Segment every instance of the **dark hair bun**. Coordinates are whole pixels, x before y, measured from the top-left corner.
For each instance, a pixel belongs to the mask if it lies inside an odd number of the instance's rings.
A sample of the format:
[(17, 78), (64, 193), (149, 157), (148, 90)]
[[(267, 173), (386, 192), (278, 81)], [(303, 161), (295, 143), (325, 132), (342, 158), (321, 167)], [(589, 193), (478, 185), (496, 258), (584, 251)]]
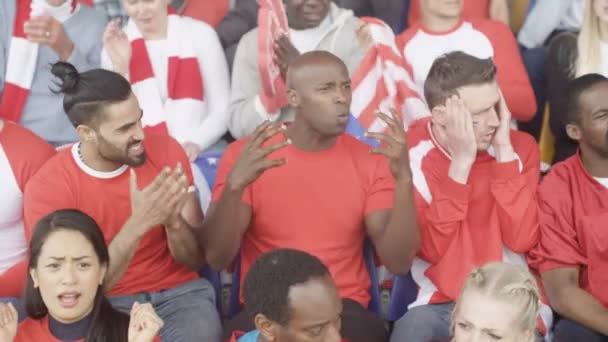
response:
[(80, 79), (80, 75), (77, 70), (72, 64), (65, 62), (58, 62), (53, 65), (51, 71), (53, 75), (54, 75), (62, 81), (56, 83), (59, 88), (58, 92), (70, 94), (74, 93), (78, 84)]

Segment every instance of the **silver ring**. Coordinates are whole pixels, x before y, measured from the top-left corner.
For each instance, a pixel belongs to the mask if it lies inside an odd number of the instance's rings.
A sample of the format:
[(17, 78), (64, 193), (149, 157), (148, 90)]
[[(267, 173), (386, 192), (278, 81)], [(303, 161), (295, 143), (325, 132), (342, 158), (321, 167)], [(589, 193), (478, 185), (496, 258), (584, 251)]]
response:
[(48, 38), (52, 37), (51, 36), (51, 32), (50, 31), (46, 31), (45, 33), (45, 37)]

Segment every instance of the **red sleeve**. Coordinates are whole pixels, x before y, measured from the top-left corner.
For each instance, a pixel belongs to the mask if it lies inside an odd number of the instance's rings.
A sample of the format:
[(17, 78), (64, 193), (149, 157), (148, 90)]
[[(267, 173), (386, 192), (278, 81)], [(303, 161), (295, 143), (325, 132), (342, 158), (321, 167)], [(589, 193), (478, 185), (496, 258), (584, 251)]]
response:
[(485, 34), (492, 44), (494, 51), (494, 61), (497, 67), (497, 78), (499, 85), (514, 119), (521, 121), (528, 121), (532, 119), (537, 109), (535, 96), (522, 60), (518, 45), (513, 35), (508, 26), (500, 22), (488, 20), (482, 21), (473, 21), (473, 26)]
[[(222, 195), (227, 178), (234, 165), (239, 154), (245, 142), (244, 140), (240, 140), (229, 145), (225, 151), (220, 161), (217, 172), (214, 188), (212, 194), (212, 202), (216, 202)], [(242, 201), (243, 202), (251, 206), (252, 202), (251, 185), (244, 190)]]
[[(532, 137), (520, 132), (513, 132), (512, 137), (514, 150), (519, 155), (519, 160), (505, 163), (495, 163), (492, 170), (490, 190), (496, 202), (497, 213), (504, 242), (511, 250), (517, 253), (526, 253), (539, 241), (538, 210), (536, 192), (540, 171), (540, 159), (538, 147)], [(520, 173), (520, 162), (522, 168)]]
[(26, 184), (29, 180), (42, 166), (45, 162), (53, 156), (56, 152), (52, 146), (32, 132), (16, 124), (5, 121), (3, 130), (5, 134), (2, 140), (3, 146), (13, 169), (19, 187), (23, 193)]
[(13, 266), (0, 275), (0, 297), (22, 297), (23, 291), (27, 277), (28, 264), (28, 260), (24, 260)]
[(443, 178), (434, 181), (432, 177), (427, 177), (429, 190), (432, 195), (432, 199), (429, 205), (424, 197), (421, 193), (421, 189), (416, 189), (416, 203), (422, 244), (419, 254), (426, 260), (432, 263), (438, 263), (446, 252), (453, 241), (457, 233), (466, 223), (468, 208), (470, 200), (471, 188), (469, 185), (465, 185), (458, 183), (453, 180), (446, 174)]
[(577, 267), (587, 265), (586, 255), (578, 240), (572, 216), (572, 196), (569, 190), (568, 179), (563, 179), (553, 171), (546, 176), (538, 191), (540, 231), (540, 242), (529, 254), (528, 259), (530, 266), (536, 269), (541, 273), (560, 267)]
[(382, 157), (376, 164), (375, 162), (376, 168), (372, 179), (372, 183), (367, 193), (367, 197), (365, 205), (365, 216), (377, 211), (390, 209), (393, 208), (394, 200), (395, 182), (390, 170), (387, 159)]
[(61, 209), (67, 209), (76, 207), (73, 199), (74, 197), (73, 192), (78, 190), (70, 186), (65, 179), (65, 175), (61, 173), (61, 169), (56, 167), (62, 161), (53, 159), (27, 183), (24, 195), (24, 221), (26, 241), (30, 241), (36, 224), (40, 219), (54, 211)]

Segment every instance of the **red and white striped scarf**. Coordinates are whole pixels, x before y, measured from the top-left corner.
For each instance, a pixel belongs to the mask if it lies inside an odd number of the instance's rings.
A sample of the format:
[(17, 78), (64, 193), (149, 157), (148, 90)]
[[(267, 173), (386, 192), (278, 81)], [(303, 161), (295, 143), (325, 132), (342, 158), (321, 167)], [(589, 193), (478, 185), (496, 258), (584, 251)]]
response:
[(170, 14), (168, 18), (167, 39), (169, 46), (169, 56), (167, 66), (167, 100), (163, 103), (153, 69), (143, 37), (132, 20), (127, 25), (125, 30), (132, 47), (132, 54), (129, 71), (129, 76), (133, 91), (136, 96), (143, 111), (142, 124), (147, 130), (171, 135), (181, 142), (196, 140), (183, 136), (184, 132), (196, 134), (191, 128), (200, 125), (200, 117), (205, 110), (204, 101), (204, 87), (199, 64), (191, 41), (196, 39), (196, 32), (193, 32), (187, 21), (174, 14)]
[(414, 90), (415, 85), (396, 46), (394, 33), (388, 25), (377, 18), (365, 17), (360, 18), (368, 25), (373, 44), (366, 54), (353, 76), (353, 92), (351, 108), (351, 113), (365, 129), (374, 132), (382, 132), (386, 127), (383, 121), (378, 118), (375, 113), (378, 110), (388, 114), (390, 108), (394, 108), (404, 114), (404, 124), (409, 125), (417, 118), (417, 113), (426, 108), (425, 103)]
[[(32, 6), (32, 0), (19, 0), (15, 3), (17, 4), (13, 33), (10, 43), (9, 52), (7, 61), (5, 82), (0, 103), (0, 118), (16, 122), (19, 122), (26, 101), (29, 93), (36, 70), (39, 44), (29, 41), (24, 32), (24, 24), (29, 20), (31, 16), (40, 15), (39, 13), (34, 13), (34, 6)], [(72, 15), (80, 8), (76, 0), (72, 0), (70, 5)], [(68, 18), (61, 18), (60, 21), (64, 21)]]

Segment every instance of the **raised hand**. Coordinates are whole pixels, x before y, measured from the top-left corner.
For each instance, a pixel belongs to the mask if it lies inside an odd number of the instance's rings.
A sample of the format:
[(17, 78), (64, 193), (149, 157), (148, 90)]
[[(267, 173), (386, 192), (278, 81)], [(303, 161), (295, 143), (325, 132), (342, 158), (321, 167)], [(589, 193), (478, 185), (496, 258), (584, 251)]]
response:
[(288, 67), (293, 60), (301, 54), (294, 46), (289, 39), (287, 35), (283, 35), (275, 40), (274, 51), (274, 61), (279, 67), (282, 77), (285, 78), (286, 76)]
[(201, 151), (200, 147), (196, 144), (191, 142), (186, 142), (182, 144), (183, 148), (190, 161), (190, 162), (194, 162), (198, 157)]
[(104, 47), (112, 63), (114, 71), (123, 75), (128, 74), (132, 52), (131, 45), (126, 34), (119, 26), (120, 18), (116, 18), (109, 23), (104, 31), (103, 40)]
[(0, 342), (13, 342), (14, 339), (17, 333), (18, 321), (18, 315), (16, 310), (11, 303), (5, 304), (0, 302)]
[(444, 132), (447, 144), (447, 148), (453, 161), (473, 164), (476, 157), (477, 153), (477, 145), (472, 120), (472, 116), (464, 103), (464, 101), (456, 96), (454, 96), (446, 100), (446, 123)]
[(148, 303), (142, 304), (135, 302), (131, 310), (129, 327), (128, 332), (128, 342), (152, 342), (158, 335), (160, 330), (164, 324), (161, 318), (156, 313), (152, 305)]
[(403, 122), (399, 113), (395, 110), (391, 108), (391, 117), (381, 112), (377, 113), (378, 117), (388, 125), (386, 133), (381, 133), (367, 132), (365, 136), (382, 141), (381, 147), (373, 148), (371, 152), (383, 155), (389, 159), (391, 172), (396, 181), (407, 180), (411, 180), (411, 171), (409, 165), (409, 155), (407, 143), (407, 136), (405, 131)]
[(62, 61), (67, 61), (71, 55), (74, 48), (74, 44), (65, 31), (62, 23), (51, 16), (44, 15), (33, 17), (24, 24), (24, 32), (28, 40), (32, 42), (49, 46), (53, 50), (57, 53)]
[(511, 130), (511, 120), (512, 116), (509, 110), (503, 95), (501, 91), (500, 100), (498, 108), (498, 115), (500, 124), (496, 132), (492, 143), (495, 149), (498, 149), (505, 146), (511, 146), (510, 132)]
[(243, 190), (267, 170), (273, 168), (281, 166), (288, 162), (284, 158), (272, 160), (267, 158), (271, 153), (287, 146), (292, 142), (289, 139), (264, 147), (264, 143), (276, 135), (284, 132), (285, 125), (274, 126), (267, 120), (255, 130), (250, 139), (244, 146), (233, 167), (229, 174), (226, 182), (229, 189), (234, 190)]
[(374, 42), (370, 32), (370, 25), (361, 20), (360, 21), (355, 30), (355, 31), (359, 45), (364, 51), (366, 51), (372, 46)]
[(179, 165), (173, 170), (167, 167), (162, 170), (152, 183), (142, 190), (140, 190), (137, 184), (137, 177), (134, 170), (131, 169), (130, 189), (131, 195), (131, 203), (132, 215), (136, 217), (141, 224), (141, 229), (145, 229), (144, 233), (155, 226), (166, 222), (171, 218), (175, 211), (177, 206), (183, 201), (183, 198), (187, 191), (187, 182), (181, 165)]

